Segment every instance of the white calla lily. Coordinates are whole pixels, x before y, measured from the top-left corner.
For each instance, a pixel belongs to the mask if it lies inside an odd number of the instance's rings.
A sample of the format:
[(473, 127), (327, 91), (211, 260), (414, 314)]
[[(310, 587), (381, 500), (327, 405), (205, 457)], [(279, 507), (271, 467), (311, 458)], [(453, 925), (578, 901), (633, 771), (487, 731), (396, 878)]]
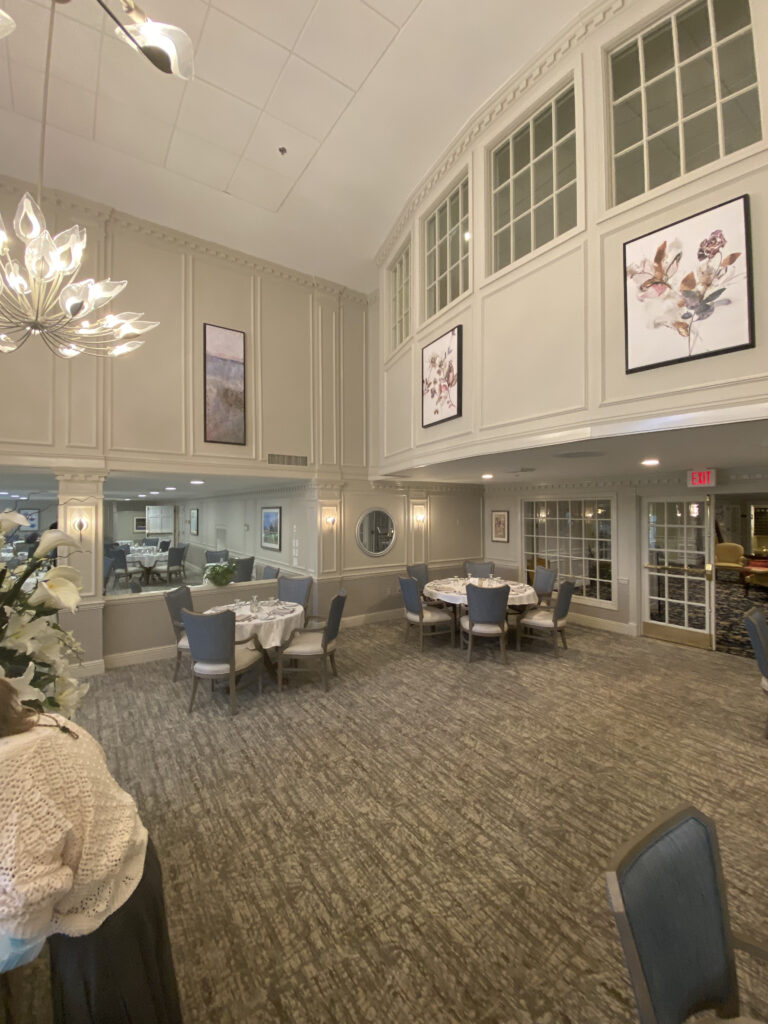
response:
[(82, 584), (82, 577), (79, 570), (71, 566), (61, 565), (63, 566), (55, 566), (48, 570), (43, 576), (43, 580), (50, 581), (60, 579), (67, 580), (79, 588)]
[(78, 587), (68, 579), (57, 577), (45, 580), (40, 580), (28, 600), (29, 606), (36, 607), (41, 605), (55, 610), (64, 609), (74, 612), (80, 601), (80, 595)]
[(33, 554), (33, 558), (41, 558), (46, 556), (57, 547), (70, 547), (80, 549), (82, 544), (78, 539), (58, 529), (51, 529), (44, 532), (41, 537), (37, 547)]
[(26, 517), (12, 510), (6, 510), (0, 513), (0, 533), (7, 534), (10, 530), (19, 526), (26, 527), (30, 525)]
[(90, 685), (86, 682), (81, 682), (72, 677), (62, 677), (56, 679), (54, 690), (54, 698), (58, 704), (62, 714), (68, 717), (72, 717), (76, 708), (83, 696), (87, 693)]
[(10, 684), (13, 688), (19, 701), (32, 700), (42, 700), (43, 696), (41, 690), (30, 685), (35, 673), (35, 666), (33, 662), (29, 662), (28, 666), (22, 675), (18, 676), (8, 676), (5, 672), (4, 668), (0, 665), (0, 679)]

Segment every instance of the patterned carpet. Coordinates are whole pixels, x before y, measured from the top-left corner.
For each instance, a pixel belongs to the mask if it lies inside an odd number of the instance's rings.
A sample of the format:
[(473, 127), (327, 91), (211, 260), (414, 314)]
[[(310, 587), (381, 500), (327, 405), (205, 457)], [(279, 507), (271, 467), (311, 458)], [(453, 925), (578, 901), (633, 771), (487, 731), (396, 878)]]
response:
[[(481, 647), (472, 666), (442, 640), (404, 646), (400, 626), (351, 628), (339, 637), (339, 676), (327, 694), (309, 680), (244, 692), (238, 717), (230, 719), (224, 695), (203, 693), (192, 716), (186, 715), (187, 680), (171, 683), (171, 661), (112, 671), (94, 684), (80, 719), (103, 743), (118, 781), (135, 795), (164, 865), (170, 927), (186, 1024), (628, 1024), (637, 1019), (604, 889), (604, 867), (616, 847), (663, 810), (689, 799), (717, 819), (734, 925), (768, 939), (767, 847), (768, 743), (762, 737), (767, 709), (755, 667), (741, 658), (574, 628), (563, 656), (554, 659), (547, 641), (530, 641), (502, 667), (495, 647)], [(48, 1021), (45, 964), (42, 959), (12, 976), (21, 1024)], [(739, 958), (744, 1013), (768, 1020), (768, 967)]]
[(748, 636), (744, 627), (744, 617), (751, 608), (756, 606), (765, 614), (768, 610), (768, 589), (761, 586), (751, 586), (747, 598), (743, 585), (739, 582), (737, 573), (731, 573), (730, 578), (726, 572), (721, 570), (718, 575), (715, 590), (716, 620), (716, 645), (718, 650), (731, 654), (754, 658)]

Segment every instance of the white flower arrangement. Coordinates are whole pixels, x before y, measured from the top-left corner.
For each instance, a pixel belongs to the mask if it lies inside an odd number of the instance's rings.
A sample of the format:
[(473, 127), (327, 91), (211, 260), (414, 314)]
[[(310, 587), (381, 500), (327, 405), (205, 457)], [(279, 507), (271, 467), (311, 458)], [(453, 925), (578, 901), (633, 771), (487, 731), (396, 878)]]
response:
[[(12, 568), (0, 561), (0, 678), (13, 685), (21, 704), (41, 710), (54, 710), (70, 718), (87, 690), (89, 685), (68, 675), (72, 658), (80, 660), (82, 649), (71, 633), (61, 628), (55, 615), (60, 609), (75, 611), (80, 601), (81, 575), (74, 567), (52, 565), (51, 553), (58, 548), (80, 548), (78, 540), (60, 530), (48, 530), (43, 533), (35, 550), (27, 561)], [(6, 535), (12, 528), (29, 526), (27, 519), (18, 512), (0, 512), (0, 547), (4, 544)]]

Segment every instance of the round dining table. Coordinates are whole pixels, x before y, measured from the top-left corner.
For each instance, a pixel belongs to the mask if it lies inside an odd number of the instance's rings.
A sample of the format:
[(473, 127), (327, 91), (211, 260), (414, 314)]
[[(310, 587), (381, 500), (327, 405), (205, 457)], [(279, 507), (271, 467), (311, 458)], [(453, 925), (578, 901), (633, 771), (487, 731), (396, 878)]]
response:
[(141, 568), (143, 572), (142, 583), (149, 585), (152, 572), (155, 568), (162, 568), (167, 566), (168, 556), (167, 552), (160, 551), (157, 547), (147, 546), (134, 546), (126, 556), (126, 562), (128, 566), (136, 566)]
[(430, 581), (424, 588), (424, 596), (430, 599), (454, 605), (466, 604), (466, 588), (468, 583), (483, 588), (509, 586), (508, 606), (513, 607), (534, 606), (538, 605), (538, 596), (533, 587), (523, 583), (495, 578), (458, 577)]
[(243, 642), (255, 636), (264, 650), (281, 647), (289, 640), (295, 630), (304, 626), (304, 608), (299, 604), (272, 598), (263, 600), (241, 601), (208, 609), (205, 614), (211, 614), (227, 610), (235, 611), (235, 634), (237, 642)]

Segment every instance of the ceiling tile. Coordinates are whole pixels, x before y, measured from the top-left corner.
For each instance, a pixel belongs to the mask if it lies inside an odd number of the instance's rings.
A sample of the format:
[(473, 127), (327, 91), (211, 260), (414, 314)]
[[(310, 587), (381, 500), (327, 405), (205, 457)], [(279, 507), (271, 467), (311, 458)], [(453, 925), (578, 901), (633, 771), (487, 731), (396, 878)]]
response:
[(142, 56), (116, 40), (105, 39), (103, 43), (99, 89), (99, 94), (121, 102), (130, 103), (136, 110), (162, 122), (173, 123), (177, 117), (185, 87), (184, 81), (171, 75), (159, 74)]
[[(261, 117), (245, 152), (245, 158), (264, 167), (268, 167), (282, 174), (294, 177), (301, 172), (318, 148), (318, 141), (264, 112)], [(278, 153), (282, 145), (286, 150), (285, 156)]]
[[(76, 135), (91, 138), (93, 134), (95, 107), (95, 94), (54, 77), (51, 81), (49, 90), (47, 120), (50, 125)], [(38, 121), (41, 117), (43, 86), (43, 73), (16, 63), (12, 61), (10, 65), (14, 105), (14, 110), (20, 114)]]
[(223, 11), (239, 21), (286, 47), (293, 48), (297, 38), (316, 0), (283, 0), (279, 2), (255, 3), (251, 0), (212, 0), (212, 7)]
[[(54, 34), (52, 58), (52, 74), (69, 83), (95, 92), (97, 86), (101, 33), (70, 18), (56, 19)], [(46, 10), (32, 3), (21, 4), (16, 0), (13, 4), (7, 3), (4, 8), (17, 20), (17, 28), (7, 40), (9, 57), (14, 62), (43, 72), (47, 45), (48, 17)]]
[(195, 45), (198, 43), (208, 10), (207, 0), (149, 0), (149, 13), (153, 21), (172, 24), (181, 28), (188, 34)]
[(198, 48), (195, 62), (196, 78), (209, 82), (249, 102), (261, 107), (266, 101), (288, 56), (287, 50), (217, 10), (211, 10), (205, 25)]
[(4, 53), (0, 55), (0, 106), (10, 110), (13, 109), (12, 97), (10, 83), (10, 74), (9, 65)]
[(241, 160), (228, 188), (228, 192), (237, 197), (274, 212), (278, 209), (293, 185), (293, 178), (269, 168), (262, 167), (247, 160)]
[(178, 129), (206, 140), (232, 153), (242, 154), (259, 116), (260, 110), (208, 84), (195, 80), (187, 84), (177, 124)]
[(291, 56), (267, 105), (267, 112), (314, 138), (321, 139), (326, 135), (346, 106), (353, 94), (350, 89), (295, 56)]
[(209, 185), (215, 189), (224, 190), (238, 162), (237, 156), (211, 144), (207, 141), (177, 130), (173, 135), (166, 163), (166, 167), (196, 181)]
[(308, 21), (295, 48), (296, 54), (354, 89), (358, 88), (394, 37), (397, 30), (390, 22), (358, 0), (319, 0)]
[(403, 25), (413, 11), (419, 4), (422, 0), (364, 0), (365, 4), (374, 9), (386, 18), (399, 26)]
[[(61, 18), (68, 18), (102, 31), (106, 17), (100, 7), (95, 3), (81, 3), (62, 4), (56, 7), (56, 20), (57, 26)], [(30, 0), (37, 6), (43, 8), (46, 12), (46, 18), (50, 11), (50, 3), (46, 0)]]
[(173, 127), (168, 124), (147, 116), (134, 105), (123, 103), (101, 94), (97, 99), (96, 111), (95, 138), (97, 142), (142, 160), (162, 166), (165, 160)]

